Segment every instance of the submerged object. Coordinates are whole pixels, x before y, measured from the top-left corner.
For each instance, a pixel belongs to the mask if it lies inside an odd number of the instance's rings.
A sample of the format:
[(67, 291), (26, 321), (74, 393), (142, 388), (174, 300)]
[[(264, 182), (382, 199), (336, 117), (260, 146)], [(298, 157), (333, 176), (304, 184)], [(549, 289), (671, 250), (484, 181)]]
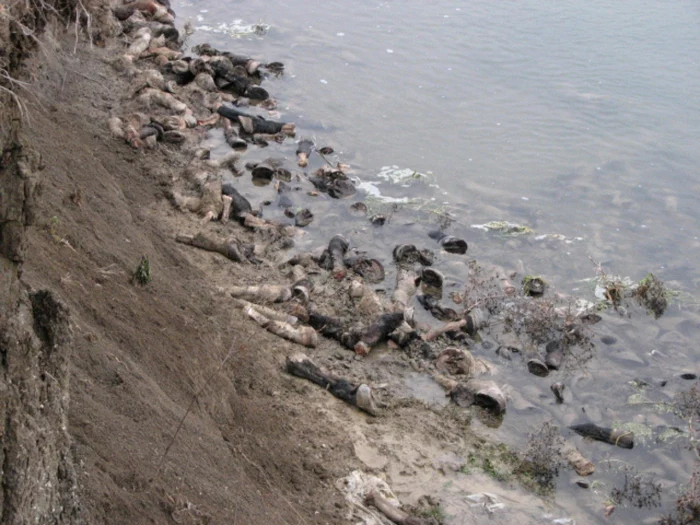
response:
[(467, 242), (462, 239), (452, 236), (446, 234), (439, 230), (428, 233), (429, 237), (437, 241), (441, 245), (443, 249), (449, 253), (460, 254), (464, 254), (467, 252), (468, 246)]
[(267, 120), (263, 117), (249, 114), (227, 105), (221, 105), (216, 110), (220, 115), (240, 124), (242, 130), (249, 135), (260, 134), (268, 134), (272, 135), (280, 133), (288, 135), (294, 135), (296, 126), (292, 123), (279, 122)]
[(628, 449), (632, 449), (634, 445), (634, 433), (631, 431), (601, 427), (593, 423), (586, 423), (569, 427), (572, 430), (582, 436), (607, 443), (613, 445)]

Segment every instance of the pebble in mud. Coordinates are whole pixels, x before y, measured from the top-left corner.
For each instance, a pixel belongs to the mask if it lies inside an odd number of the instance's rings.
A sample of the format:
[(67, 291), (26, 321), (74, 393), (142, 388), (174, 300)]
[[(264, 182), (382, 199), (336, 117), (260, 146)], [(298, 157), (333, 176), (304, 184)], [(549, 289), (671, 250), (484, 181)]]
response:
[(608, 345), (612, 345), (616, 344), (617, 340), (614, 336), (606, 335), (601, 337), (601, 342), (604, 344)]

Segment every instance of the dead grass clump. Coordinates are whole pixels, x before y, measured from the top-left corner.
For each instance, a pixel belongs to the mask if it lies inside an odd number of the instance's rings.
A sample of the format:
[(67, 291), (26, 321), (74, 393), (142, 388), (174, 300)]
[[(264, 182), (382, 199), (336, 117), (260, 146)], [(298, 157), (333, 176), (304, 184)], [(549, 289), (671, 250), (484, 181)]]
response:
[(700, 464), (696, 463), (696, 467), (685, 491), (676, 501), (674, 512), (664, 516), (659, 520), (659, 525), (690, 525), (700, 523)]
[(646, 308), (648, 312), (652, 312), (657, 320), (665, 311), (668, 305), (667, 292), (662, 281), (657, 278), (653, 274), (649, 273), (645, 278), (641, 280), (635, 292), (635, 296), (642, 306)]
[(697, 383), (687, 391), (676, 394), (672, 404), (672, 408), (679, 417), (687, 421), (690, 445), (691, 449), (693, 449), (700, 459), (700, 438), (698, 437), (700, 433), (700, 389)]
[(633, 467), (626, 467), (624, 470), (624, 484), (620, 487), (614, 487), (610, 493), (610, 499), (617, 505), (628, 503), (634, 507), (650, 509), (661, 505), (661, 497), (662, 489), (661, 484), (655, 481), (652, 477), (637, 473)]
[(541, 494), (552, 494), (556, 488), (556, 480), (563, 462), (561, 452), (563, 441), (558, 427), (550, 422), (546, 422), (539, 431), (529, 434), (527, 448), (521, 455), (519, 464), (514, 471), (528, 485), (537, 492)]

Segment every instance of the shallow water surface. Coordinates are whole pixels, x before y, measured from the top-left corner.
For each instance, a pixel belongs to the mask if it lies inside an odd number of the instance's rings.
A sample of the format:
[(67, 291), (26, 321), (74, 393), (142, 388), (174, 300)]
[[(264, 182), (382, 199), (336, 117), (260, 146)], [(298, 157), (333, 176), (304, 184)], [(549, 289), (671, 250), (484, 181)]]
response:
[[(585, 368), (557, 378), (567, 382), (567, 404), (556, 405), (548, 387), (553, 380), (529, 375), (520, 360), (500, 361), (491, 348), (474, 350), (498, 365), (496, 380), (511, 389), (511, 405), (503, 426), (488, 432), (496, 439), (521, 448), (524, 434), (551, 420), (563, 428), (587, 417), (606, 426), (623, 423), (638, 424), (636, 448), (631, 452), (566, 434), (598, 467), (595, 490), (578, 489), (573, 472), (561, 472), (557, 502), (561, 513), (584, 522), (603, 522), (602, 510), (611, 487), (625, 478), (619, 467), (632, 464), (641, 472), (652, 473), (664, 484), (663, 508), (645, 510), (617, 508), (616, 518), (651, 524), (673, 504), (675, 486), (688, 480), (694, 458), (682, 442), (656, 442), (663, 426), (683, 424), (653, 407), (693, 384), (677, 377), (682, 372), (699, 372), (696, 344), (700, 325), (697, 306), (700, 194), (698, 131), (700, 127), (700, 7), (696, 2), (524, 1), (520, 2), (403, 0), (394, 2), (185, 0), (174, 5), (180, 21), (191, 20), (197, 29), (188, 44), (202, 43), (286, 65), (285, 75), (264, 84), (278, 101), (282, 119), (297, 123), (298, 135), (335, 148), (338, 160), (351, 164), (359, 187), (411, 202), (393, 205), (370, 199), (371, 207), (390, 216), (386, 227), (374, 228), (348, 214), (348, 205), (358, 199), (338, 201), (322, 196), (308, 204), (317, 217), (301, 247), (317, 247), (339, 231), (390, 266), (390, 247), (402, 241), (435, 248), (426, 234), (451, 214), (449, 232), (469, 240), (469, 258), (499, 264), (523, 274), (541, 274), (555, 289), (593, 299), (591, 286), (581, 280), (595, 276), (595, 261), (608, 272), (638, 280), (650, 271), (684, 294), (659, 321), (638, 311), (631, 317), (608, 313), (596, 328), (596, 358)], [(536, 231), (531, 235), (510, 238), (471, 227), (495, 220), (515, 221)], [(465, 277), (464, 257), (441, 255), (438, 265), (450, 282), (460, 287)], [(267, 34), (233, 37), (225, 31), (237, 20), (270, 24)], [(245, 194), (256, 202), (277, 199), (273, 190), (240, 181)], [(396, 182), (379, 176), (386, 165), (425, 174)], [(668, 385), (639, 393), (628, 381), (639, 377), (668, 380)], [(295, 146), (289, 141), (274, 152), (293, 159)], [(228, 150), (214, 131), (210, 140), (218, 153)], [(247, 159), (265, 158), (270, 150), (249, 151)], [(601, 344), (603, 335), (614, 336), (615, 344)], [(282, 216), (272, 205), (266, 215)]]

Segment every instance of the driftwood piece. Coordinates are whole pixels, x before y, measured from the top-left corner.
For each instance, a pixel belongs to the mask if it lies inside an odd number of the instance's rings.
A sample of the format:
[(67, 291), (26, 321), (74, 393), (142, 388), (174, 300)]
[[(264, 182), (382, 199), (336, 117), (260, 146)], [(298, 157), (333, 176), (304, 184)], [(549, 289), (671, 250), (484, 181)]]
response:
[(577, 433), (582, 436), (607, 443), (613, 445), (628, 449), (632, 449), (634, 445), (634, 435), (632, 431), (628, 431), (617, 429), (613, 429), (601, 427), (593, 423), (586, 423), (569, 427)]
[(176, 235), (177, 242), (195, 247), (207, 251), (219, 253), (231, 260), (235, 262), (243, 263), (248, 262), (247, 252), (249, 251), (249, 247), (241, 246), (236, 239), (232, 239), (225, 241), (208, 236), (199, 232), (196, 236), (186, 235)]
[(353, 405), (370, 414), (376, 416), (379, 412), (373, 399), (370, 387), (365, 384), (358, 385), (351, 383), (344, 379), (335, 377), (315, 364), (312, 360), (302, 353), (297, 353), (287, 358), (286, 363), (287, 372), (293, 375), (310, 381), (329, 391), (333, 395), (349, 404)]
[(271, 320), (257, 310), (252, 306), (245, 308), (245, 313), (254, 320), (262, 327), (274, 334), (288, 340), (314, 349), (318, 343), (318, 337), (316, 332), (313, 328), (306, 326), (301, 326), (295, 327), (286, 322), (282, 321)]
[(366, 503), (373, 505), (376, 508), (390, 520), (398, 525), (425, 525), (427, 521), (409, 515), (409, 514), (391, 504), (391, 502), (382, 496), (379, 491), (373, 490), (365, 498)]

